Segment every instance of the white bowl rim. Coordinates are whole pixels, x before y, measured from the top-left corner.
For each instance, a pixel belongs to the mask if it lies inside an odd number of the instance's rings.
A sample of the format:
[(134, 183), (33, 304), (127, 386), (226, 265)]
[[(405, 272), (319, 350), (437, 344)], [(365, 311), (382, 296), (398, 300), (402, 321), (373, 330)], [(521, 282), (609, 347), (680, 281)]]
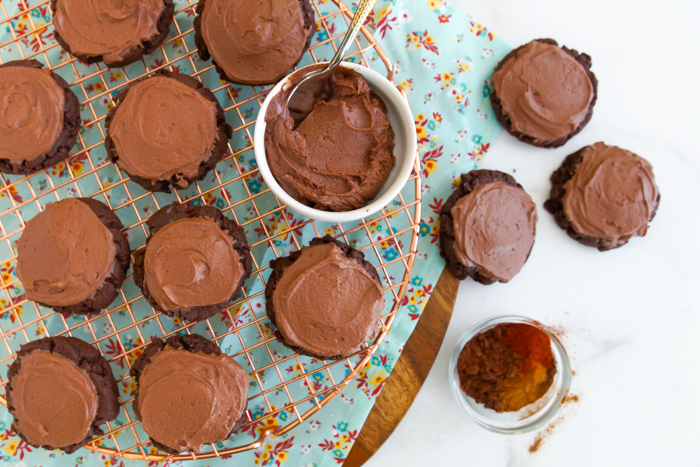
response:
[[(382, 195), (376, 198), (363, 208), (343, 212), (323, 211), (312, 208), (301, 203), (286, 193), (276, 181), (267, 163), (264, 141), (266, 124), (265, 119), (270, 100), (279, 93), (283, 86), (294, 72), (280, 81), (270, 90), (263, 103), (256, 119), (256, 124), (254, 132), (254, 152), (258, 168), (263, 178), (273, 193), (279, 198), (282, 203), (291, 209), (311, 219), (328, 222), (338, 223), (356, 221), (372, 215), (388, 205), (400, 192), (408, 181), (413, 168), (417, 150), (417, 142), (415, 137), (407, 137), (407, 143), (406, 154), (412, 154), (412, 162), (401, 167), (395, 180)], [(370, 86), (378, 82), (382, 83), (381, 91), (387, 95), (403, 120), (414, 122), (413, 116), (408, 103), (398, 89), (395, 84), (379, 73), (367, 67), (351, 62), (342, 62), (341, 66), (348, 67), (369, 78)], [(408, 135), (414, 135), (415, 131), (412, 127)]]

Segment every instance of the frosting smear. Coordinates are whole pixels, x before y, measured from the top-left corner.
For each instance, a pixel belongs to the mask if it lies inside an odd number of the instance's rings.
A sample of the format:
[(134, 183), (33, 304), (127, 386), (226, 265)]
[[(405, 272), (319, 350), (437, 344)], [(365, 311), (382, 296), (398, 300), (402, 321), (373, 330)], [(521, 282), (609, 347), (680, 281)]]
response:
[(265, 147), (269, 166), (275, 179), (286, 192), (299, 202), (320, 210), (341, 212), (362, 208), (377, 194), (387, 179), (395, 163), (394, 150), (394, 133), (387, 115), (387, 106), (371, 89), (363, 77), (353, 70), (340, 66), (332, 78), (337, 92), (330, 100), (317, 102), (309, 115), (296, 127), (287, 105), (288, 93), (304, 76), (293, 75), (286, 89), (275, 96), (270, 102), (266, 117)]

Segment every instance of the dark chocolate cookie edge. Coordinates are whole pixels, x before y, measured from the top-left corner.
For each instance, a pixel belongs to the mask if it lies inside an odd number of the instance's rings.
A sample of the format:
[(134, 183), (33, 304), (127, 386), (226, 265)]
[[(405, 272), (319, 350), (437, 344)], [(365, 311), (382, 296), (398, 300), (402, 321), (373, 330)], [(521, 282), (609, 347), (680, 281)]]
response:
[[(104, 62), (108, 68), (113, 68), (122, 67), (130, 64), (155, 51), (163, 42), (169, 33), (170, 25), (173, 21), (174, 13), (174, 5), (173, 0), (163, 0), (165, 7), (158, 20), (157, 25), (157, 29), (158, 33), (134, 47), (127, 53), (121, 61), (110, 63)], [(59, 34), (55, 29), (54, 31), (54, 37), (61, 47), (82, 62), (89, 64), (93, 64), (103, 61), (102, 55), (95, 56), (87, 55), (77, 55), (72, 52), (70, 47)], [(51, 0), (50, 6), (53, 18), (56, 14), (56, 5), (59, 0)]]
[[(214, 103), (216, 107), (216, 114), (217, 134), (211, 147), (209, 156), (200, 163), (197, 173), (191, 177), (177, 174), (166, 180), (150, 180), (127, 173), (132, 181), (149, 191), (171, 193), (171, 187), (177, 187), (179, 182), (184, 180), (188, 186), (197, 181), (203, 180), (209, 171), (215, 168), (216, 164), (226, 157), (228, 153), (228, 142), (232, 135), (232, 128), (226, 121), (224, 110), (212, 92), (199, 81), (191, 76), (165, 70), (160, 70), (152, 76), (162, 75), (176, 80), (196, 90), (201, 96)], [(106, 135), (105, 140), (105, 147), (110, 161), (114, 162), (120, 170), (118, 162), (119, 156), (110, 134), (110, 127), (113, 119), (121, 103), (126, 97), (131, 86), (143, 80), (151, 78), (150, 76), (138, 80), (121, 89), (114, 98), (115, 105), (109, 111), (105, 120)]]
[(299, 57), (283, 75), (276, 77), (272, 80), (245, 81), (241, 80), (233, 80), (228, 76), (223, 68), (211, 57), (201, 31), (201, 17), (205, 6), (206, 0), (199, 0), (196, 9), (197, 16), (194, 20), (195, 37), (195, 41), (200, 59), (206, 61), (211, 58), (217, 72), (221, 80), (232, 83), (252, 86), (267, 85), (275, 84), (282, 79), (290, 71), (294, 69), (302, 59), (304, 54), (309, 48), (315, 32), (315, 12), (310, 0), (298, 0), (301, 8), (304, 19), (304, 26), (309, 27), (311, 31), (307, 37), (306, 43)]
[[(96, 436), (100, 436), (104, 434), (103, 430), (99, 427), (106, 422), (112, 421), (117, 417), (120, 407), (117, 383), (114, 378), (109, 364), (97, 348), (79, 339), (73, 337), (55, 336), (32, 341), (21, 347), (14, 362), (10, 366), (7, 374), (8, 383), (5, 389), (8, 410), (13, 416), (12, 429), (26, 442), (31, 445), (49, 450), (60, 449), (69, 454), (89, 443)], [(21, 358), (37, 350), (45, 350), (61, 356), (73, 362), (86, 373), (95, 386), (98, 396), (98, 406), (95, 419), (84, 439), (78, 443), (63, 447), (47, 446), (37, 446), (30, 443), (20, 431), (14, 413), (14, 408), (12, 398), (12, 379), (21, 371)]]
[[(154, 339), (147, 345), (143, 352), (135, 361), (130, 371), (130, 376), (134, 377), (138, 386), (142, 373), (154, 357), (158, 353), (167, 346), (178, 350), (182, 349), (191, 352), (201, 352), (208, 355), (210, 354), (221, 355), (222, 353), (219, 345), (198, 334), (182, 335), (175, 335), (168, 337), (164, 342), (161, 338)], [(174, 455), (180, 453), (179, 452), (149, 437), (151, 444), (159, 450), (168, 454)], [(227, 439), (237, 433), (243, 424), (247, 421), (246, 410), (235, 423)], [(138, 408), (138, 393), (134, 398), (132, 404), (133, 410), (139, 420), (141, 420), (141, 416)]]
[[(156, 212), (147, 222), (150, 234), (146, 242), (146, 248), (142, 248), (136, 251), (133, 256), (134, 262), (134, 281), (140, 289), (151, 306), (156, 310), (170, 317), (177, 317), (188, 322), (199, 322), (214, 316), (229, 306), (230, 302), (238, 296), (245, 282), (252, 272), (252, 258), (249, 245), (246, 238), (244, 229), (235, 222), (227, 217), (218, 209), (212, 206), (200, 206), (189, 209), (184, 205), (169, 205)], [(233, 247), (240, 257), (244, 268), (244, 273), (229, 300), (213, 305), (174, 310), (163, 310), (155, 301), (150, 294), (145, 282), (144, 259), (145, 251), (150, 240), (160, 228), (176, 220), (196, 217), (210, 218), (233, 239)]]
[[(276, 323), (273, 296), (278, 283), (286, 269), (298, 259), (301, 254), (300, 249), (285, 257), (281, 257), (270, 261), (271, 273), (266, 282), (265, 296), (266, 300), (266, 312), (269, 320), (275, 327), (275, 336), (279, 342), (296, 353), (320, 360), (338, 360), (347, 357), (347, 355), (323, 356), (310, 352), (303, 348), (287, 343), (282, 334), (277, 327)], [(353, 248), (349, 245), (334, 238), (329, 235), (315, 238), (310, 241), (309, 246), (333, 243), (339, 247), (346, 258), (354, 260), (366, 270), (374, 280), (378, 283), (380, 287), (384, 288), (378, 273), (374, 266), (366, 260), (363, 253)], [(370, 340), (376, 337), (380, 330), (379, 326)]]
[(451, 210), (459, 199), (467, 195), (478, 186), (491, 182), (500, 181), (517, 188), (524, 189), (511, 175), (498, 171), (481, 169), (483, 170), (473, 170), (461, 176), (461, 183), (453, 193), (445, 202), (441, 209), (439, 216), (440, 222), (440, 253), (455, 277), (461, 281), (469, 277), (486, 286), (494, 283), (498, 280), (481, 274), (478, 267), (466, 267), (457, 259), (455, 248), (455, 236), (454, 221)]
[[(18, 162), (0, 158), (0, 172), (8, 174), (23, 175), (30, 175), (54, 165), (70, 157), (70, 151), (76, 143), (81, 122), (80, 113), (80, 102), (66, 81), (55, 73), (51, 72), (51, 76), (64, 92), (63, 129), (49, 152), (29, 160)], [(14, 66), (20, 66), (41, 69), (45, 66), (36, 60), (28, 59), (8, 62), (0, 65), (0, 68)]]
[[(582, 65), (591, 81), (593, 89), (593, 96), (586, 115), (583, 121), (575, 130), (564, 137), (551, 141), (536, 142), (535, 139), (512, 128), (512, 123), (509, 117), (503, 113), (501, 103), (493, 86), (490, 95), (490, 99), (496, 119), (506, 130), (510, 134), (523, 142), (537, 147), (546, 148), (556, 148), (562, 146), (577, 134), (588, 124), (592, 117), (594, 106), (597, 100), (598, 88), (598, 81), (594, 73), (590, 71), (592, 64), (592, 60), (590, 56), (584, 53), (579, 53), (575, 50), (562, 46), (560, 48)], [(519, 51), (527, 45), (527, 43), (513, 50), (500, 61), (494, 70), (494, 74), (497, 71)], [(535, 41), (547, 44), (558, 46), (557, 40), (549, 39), (535, 39)]]
[[(618, 248), (628, 243), (629, 240), (613, 246), (610, 245), (603, 239), (586, 235), (578, 232), (574, 229), (570, 221), (564, 211), (562, 200), (566, 192), (565, 185), (575, 174), (579, 165), (583, 159), (582, 152), (590, 146), (586, 146), (567, 156), (562, 163), (562, 165), (554, 171), (550, 178), (552, 186), (550, 192), (550, 197), (544, 204), (545, 209), (552, 214), (557, 225), (566, 232), (568, 236), (575, 240), (583, 245), (597, 248), (601, 252)], [(650, 217), (649, 222), (653, 220), (658, 209), (661, 197), (659, 192), (656, 202), (656, 206)]]

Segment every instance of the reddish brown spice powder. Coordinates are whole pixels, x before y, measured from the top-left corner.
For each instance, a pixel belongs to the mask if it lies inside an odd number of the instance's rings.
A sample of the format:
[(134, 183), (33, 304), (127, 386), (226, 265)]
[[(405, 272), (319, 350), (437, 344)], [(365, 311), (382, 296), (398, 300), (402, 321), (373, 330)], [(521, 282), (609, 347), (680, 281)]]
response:
[(556, 368), (549, 337), (537, 327), (522, 323), (502, 323), (475, 336), (466, 344), (459, 356), (457, 367), (461, 388), (466, 394), (485, 406), (498, 412), (514, 412), (534, 402), (543, 396), (552, 384)]

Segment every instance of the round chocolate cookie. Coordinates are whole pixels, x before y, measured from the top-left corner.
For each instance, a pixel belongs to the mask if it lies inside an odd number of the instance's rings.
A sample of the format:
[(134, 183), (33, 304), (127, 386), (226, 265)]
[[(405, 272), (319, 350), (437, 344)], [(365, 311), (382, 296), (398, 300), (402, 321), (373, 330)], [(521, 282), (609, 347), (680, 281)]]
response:
[(67, 51), (85, 63), (94, 63), (102, 61), (110, 68), (124, 66), (141, 59), (145, 55), (152, 53), (160, 46), (166, 37), (173, 19), (174, 5), (172, 0), (122, 0), (118, 2), (86, 0), (51, 0), (55, 40)]
[(441, 255), (446, 261), (455, 277), (461, 280), (470, 277), (481, 284), (488, 285), (497, 281), (507, 282), (517, 275), (527, 260), (533, 247), (536, 233), (537, 212), (535, 203), (513, 177), (503, 172), (490, 170), (474, 170), (461, 176), (461, 184), (447, 200), (440, 211), (440, 237)]
[(171, 205), (158, 210), (147, 222), (150, 232), (145, 248), (134, 252), (134, 281), (151, 305), (157, 310), (171, 317), (178, 317), (189, 322), (195, 322), (207, 319), (225, 309), (238, 294), (252, 270), (252, 259), (244, 230), (215, 207), (209, 206), (196, 207), (189, 210), (183, 205)]
[(200, 58), (205, 61), (211, 58), (222, 80), (249, 85), (274, 84), (284, 77), (300, 60), (309, 46), (315, 30), (314, 11), (309, 0), (270, 0), (262, 4), (254, 0), (199, 0), (197, 7), (197, 16), (194, 21), (195, 39)]
[(30, 342), (22, 347), (7, 373), (8, 381), (6, 388), (7, 409), (14, 417), (12, 428), (23, 440), (32, 445), (50, 450), (60, 449), (70, 454), (104, 433), (99, 426), (115, 419), (119, 412), (118, 388), (109, 365), (98, 349), (77, 338), (59, 336), (45, 338)]
[(552, 186), (549, 199), (544, 207), (553, 214), (556, 222), (569, 236), (583, 245), (595, 247), (602, 252), (625, 245), (633, 236), (645, 236), (649, 223), (654, 218), (660, 201), (660, 195), (650, 162), (625, 149), (598, 142), (569, 155), (551, 177)]
[(216, 97), (196, 79), (186, 75), (163, 70), (153, 76), (138, 81), (121, 90), (114, 99), (116, 104), (109, 112), (106, 118), (107, 136), (104, 144), (110, 159), (134, 181), (147, 190), (169, 192), (171, 186), (186, 188), (194, 181), (201, 180), (228, 152), (228, 140), (232, 134), (232, 129), (226, 122), (224, 112)]
[(267, 282), (265, 291), (267, 316), (276, 328), (276, 336), (284, 345), (300, 354), (323, 360), (334, 360), (346, 357), (359, 349), (362, 344), (375, 338), (380, 330), (380, 317), (384, 307), (383, 290), (377, 270), (364, 258), (364, 254), (328, 235), (322, 238), (314, 238), (308, 246), (287, 256), (270, 261), (272, 272)]
[(80, 103), (64, 79), (49, 70), (43, 68), (43, 64), (35, 60), (21, 60), (0, 64), (0, 169), (2, 173), (28, 175), (53, 165), (67, 158), (76, 141), (80, 124)]
[(537, 39), (512, 51), (497, 65), (492, 79), (493, 87), (490, 97), (496, 118), (509, 133), (525, 143), (544, 148), (553, 148), (561, 146), (580, 131), (590, 121), (597, 96), (598, 81), (590, 70), (592, 63), (591, 57), (563, 46), (559, 47), (553, 39)]
[(236, 432), (247, 419), (246, 414), (249, 380), (247, 372), (232, 358), (223, 353), (217, 344), (197, 334), (171, 336), (164, 341), (156, 339), (152, 341), (134, 363), (130, 371), (131, 376), (135, 377), (138, 387), (138, 392), (134, 399), (133, 408), (153, 446), (169, 454), (184, 452), (199, 452), (204, 444), (214, 443), (226, 440)]
[(98, 312), (109, 306), (116, 297), (125, 278), (130, 261), (130, 250), (128, 242), (122, 232), (123, 225), (114, 212), (101, 202), (90, 198), (68, 198), (48, 205), (44, 210), (29, 221), (17, 243), (17, 275), (24, 288), (26, 298), (65, 314), (85, 314)]

